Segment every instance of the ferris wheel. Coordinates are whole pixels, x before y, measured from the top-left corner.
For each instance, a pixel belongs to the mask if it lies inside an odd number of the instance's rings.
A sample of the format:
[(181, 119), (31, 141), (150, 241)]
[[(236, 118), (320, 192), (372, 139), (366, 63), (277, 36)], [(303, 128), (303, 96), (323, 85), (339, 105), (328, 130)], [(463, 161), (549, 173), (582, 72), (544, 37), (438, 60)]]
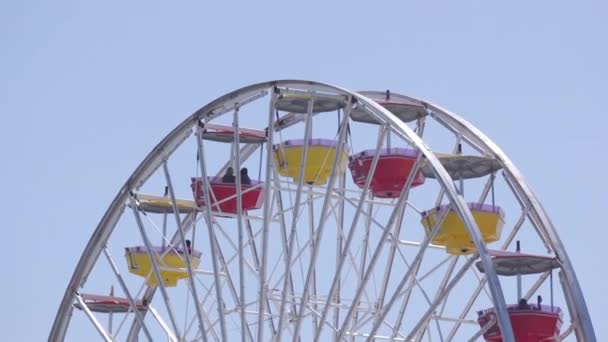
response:
[(356, 341), (360, 340), (391, 341), (596, 341), (592, 323), (573, 267), (551, 221), (520, 172), (496, 144), (464, 119), (430, 102), (384, 90), (356, 92), (317, 82), (285, 80), (250, 85), (218, 98), (186, 118), (149, 153), (119, 191), (93, 233), (68, 284), (48, 339), (55, 341), (71, 340), (254, 341)]

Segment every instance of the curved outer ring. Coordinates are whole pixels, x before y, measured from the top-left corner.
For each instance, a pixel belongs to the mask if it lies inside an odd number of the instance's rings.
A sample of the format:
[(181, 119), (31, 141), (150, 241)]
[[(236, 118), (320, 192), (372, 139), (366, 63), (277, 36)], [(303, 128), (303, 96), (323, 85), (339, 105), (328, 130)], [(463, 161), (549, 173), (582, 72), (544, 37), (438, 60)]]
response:
[[(400, 98), (418, 103), (427, 108), (432, 116), (449, 129), (457, 128), (459, 134), (481, 150), (481, 152), (498, 160), (505, 171), (506, 177), (511, 182), (513, 189), (530, 211), (530, 216), (534, 218), (539, 225), (561, 265), (568, 288), (572, 296), (572, 302), (577, 319), (579, 337), (586, 341), (596, 341), (594, 330), (584, 297), (572, 264), (554, 226), (544, 208), (528, 184), (521, 172), (501, 149), (486, 135), (473, 125), (458, 115), (430, 102), (412, 97), (395, 93), (391, 93), (392, 98)], [(382, 92), (360, 92), (364, 94), (385, 94)]]
[(554, 226), (544, 208), (528, 184), (521, 172), (501, 149), (487, 136), (474, 126), (459, 116), (441, 107), (428, 104), (437, 118), (460, 128), (461, 132), (465, 132), (466, 136), (482, 147), (501, 163), (508, 179), (510, 179), (515, 191), (524, 202), (530, 211), (532, 216), (536, 218), (540, 225), (561, 265), (568, 288), (571, 292), (572, 300), (576, 314), (577, 331), (581, 334), (582, 341), (596, 341), (595, 334), (584, 296), (573, 267), (565, 248)]
[[(97, 260), (123, 211), (130, 192), (143, 184), (147, 179), (191, 133), (191, 128), (200, 119), (212, 115), (214, 110), (223, 108), (225, 104), (234, 102), (246, 95), (277, 86), (313, 87), (324, 88), (347, 95), (351, 95), (369, 108), (398, 134), (413, 143), (425, 156), (433, 168), (439, 181), (458, 214), (462, 218), (478, 249), (479, 255), (484, 266), (498, 319), (505, 341), (515, 341), (508, 317), (504, 297), (486, 247), (482, 242), (479, 230), (463, 197), (459, 196), (449, 175), (435, 156), (422, 140), (404, 123), (387, 110), (363, 95), (338, 87), (316, 82), (293, 80), (281, 80), (261, 83), (247, 86), (220, 97), (198, 110), (175, 128), (150, 152), (122, 187), (97, 226), (79, 261), (67, 287), (49, 336), (50, 341), (63, 340), (72, 314), (74, 296), (85, 282), (94, 264)], [(467, 132), (467, 137), (479, 145), (487, 148), (502, 162), (506, 172), (514, 177), (514, 184), (532, 211), (537, 216), (546, 229), (548, 237), (563, 265), (567, 282), (574, 294), (576, 310), (583, 335), (586, 341), (595, 341), (593, 330), (581, 290), (564, 248), (541, 205), (523, 179), (521, 174), (499, 148), (477, 129), (461, 118), (439, 107), (411, 98), (434, 110), (435, 117), (444, 120), (448, 123), (457, 125)]]

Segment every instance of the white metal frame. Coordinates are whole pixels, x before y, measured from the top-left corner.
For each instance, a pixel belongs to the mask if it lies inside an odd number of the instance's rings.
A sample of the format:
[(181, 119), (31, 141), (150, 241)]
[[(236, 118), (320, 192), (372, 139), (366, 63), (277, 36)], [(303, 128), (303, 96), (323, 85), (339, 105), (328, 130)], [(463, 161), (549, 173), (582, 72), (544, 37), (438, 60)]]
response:
[[(246, 87), (225, 95), (205, 106), (181, 123), (153, 149), (127, 181), (111, 204), (89, 241), (69, 283), (48, 339), (63, 341), (71, 319), (74, 301), (83, 302), (78, 294), (103, 251), (111, 265), (116, 266), (105, 249), (108, 240), (129, 201), (152, 263), (154, 274), (160, 281), (161, 265), (157, 265), (150, 240), (142, 221), (133, 195), (159, 167), (163, 168), (176, 221), (177, 231), (169, 246), (181, 245), (185, 249), (185, 234), (197, 220), (196, 214), (180, 216), (166, 161), (195, 130), (205, 205), (201, 210), (208, 236), (213, 278), (203, 285), (210, 290), (202, 299), (197, 292), (197, 283), (203, 282), (192, 268), (189, 254), (185, 256), (188, 288), (195, 305), (195, 316), (191, 322), (198, 321), (198, 337), (202, 339), (228, 340), (228, 319), (234, 313), (238, 314), (241, 340), (264, 340), (268, 331), (272, 336), (266, 337), (280, 340), (288, 334), (295, 341), (300, 339), (304, 323), (311, 322), (312, 331), (306, 336), (321, 340), (325, 328), (330, 328), (334, 340), (353, 339), (360, 337), (400, 340), (419, 340), (430, 329), (429, 322), (434, 320), (441, 340), (451, 341), (465, 318), (483, 288), (488, 290), (505, 342), (514, 340), (502, 290), (477, 226), (463, 196), (439, 161), (423, 140), (425, 118), (417, 121), (417, 132), (367, 96), (380, 93), (370, 92), (355, 93), (342, 88), (315, 82), (286, 80), (262, 83)], [(452, 258), (433, 299), (426, 298), (430, 306), (411, 331), (401, 331), (401, 323), (414, 285), (423, 290), (423, 276), (418, 276), (421, 259), (436, 246), (430, 245), (431, 235), (422, 241), (399, 240), (402, 221), (413, 176), (409, 177), (399, 199), (389, 203), (393, 209), (387, 222), (374, 218), (373, 207), (383, 207), (387, 202), (368, 199), (370, 180), (363, 189), (352, 192), (361, 196), (347, 196), (343, 178), (335, 189), (337, 161), (333, 162), (330, 179), (325, 188), (303, 186), (303, 170), (312, 133), (313, 109), (316, 96), (344, 101), (346, 107), (338, 141), (338, 153), (345, 143), (351, 105), (360, 104), (380, 122), (377, 151), (383, 146), (385, 134), (392, 134), (415, 147), (421, 153), (416, 168), (423, 159), (430, 164), (441, 188), (438, 203), (445, 196), (464, 223), (478, 251), (453, 275), (458, 258)], [(241, 148), (239, 141), (239, 111), (245, 105), (269, 95), (270, 99), (267, 133), (264, 212), (260, 228), (254, 234), (252, 217), (240, 210), (242, 192), (240, 175), (236, 175), (238, 213), (233, 215), (237, 228), (237, 243), (224, 231), (212, 212), (201, 126), (224, 114), (233, 112), (234, 141), (233, 146), (236, 170), (260, 146), (246, 145)], [(429, 102), (392, 93), (392, 99), (404, 99), (422, 105), (430, 114), (426, 120), (434, 119), (461, 140), (483, 154), (499, 161), (503, 168), (504, 179), (522, 208), (522, 213), (502, 245), (507, 248), (526, 219), (533, 226), (543, 244), (561, 260), (560, 278), (572, 324), (564, 336), (573, 331), (580, 340), (595, 341), (594, 331), (584, 298), (566, 251), (546, 213), (519, 171), (502, 151), (480, 131), (458, 116)], [(299, 179), (283, 186), (272, 160), (275, 133), (304, 121), (304, 145)], [(450, 293), (477, 258), (484, 264), (485, 274), (459, 317), (450, 317), (443, 314)], [(330, 287), (322, 294), (318, 292), (318, 259), (327, 221), (332, 214), (340, 231), (337, 235), (335, 269)], [(279, 259), (285, 260), (280, 289), (269, 288), (276, 276), (268, 270), (271, 257), (269, 240), (278, 221), (281, 237)], [(285, 93), (308, 97), (307, 113), (288, 114), (275, 121), (274, 110), (277, 99)], [(167, 326), (157, 310), (149, 310), (173, 339), (180, 340), (182, 335), (175, 318), (167, 289), (159, 282), (166, 313), (171, 324)], [(142, 327), (147, 338), (153, 339), (146, 323), (146, 311), (133, 310), (135, 318), (128, 335), (129, 340), (137, 338)], [(235, 246), (238, 263), (238, 292), (230, 271), (233, 258), (224, 259), (223, 245)], [(303, 206), (308, 206), (308, 241), (301, 247), (297, 230)], [(398, 283), (391, 283), (392, 265), (397, 251), (408, 267)], [(352, 245), (360, 215), (364, 215), (364, 237), (357, 251)], [(368, 294), (368, 284), (378, 271), (382, 273), (381, 294)], [(308, 267), (302, 270), (303, 284), (293, 284), (293, 266), (303, 261)], [(110, 337), (84, 304), (85, 312), (103, 338)], [(419, 248), (416, 257), (408, 264), (400, 248)], [(135, 302), (116, 267), (113, 272), (133, 306)], [(456, 322), (444, 339), (438, 320)], [(150, 304), (157, 289), (149, 286), (141, 299)], [(394, 322), (386, 320), (397, 300), (402, 300)], [(342, 232), (346, 211), (353, 213), (350, 230)], [(376, 266), (389, 242), (388, 262), (384, 267)], [(295, 195), (294, 207), (283, 208), (282, 197)], [(313, 213), (313, 202), (318, 198), (323, 207), (318, 218)], [(247, 289), (256, 291), (257, 301), (246, 303)], [(355, 271), (355, 284), (343, 284), (343, 278)], [(531, 296), (546, 278), (541, 277), (526, 295)], [(245, 249), (250, 248), (254, 257), (251, 262), (246, 260)], [(261, 260), (258, 254), (255, 240), (261, 236)], [(374, 234), (377, 246), (371, 250), (370, 234)], [(257, 322), (256, 335), (251, 332), (252, 317)], [(489, 191), (490, 181), (481, 193), (484, 200)], [(372, 164), (372, 175), (379, 159), (377, 152)], [(208, 302), (212, 286), (215, 290), (215, 300)], [(346, 299), (342, 294), (354, 290), (354, 297)], [(447, 261), (442, 261), (431, 273), (438, 272)], [(389, 335), (379, 334), (382, 327), (388, 327)], [(306, 188), (311, 192), (307, 200), (303, 201)], [(224, 307), (228, 298), (235, 308)], [(252, 277), (256, 282), (245, 282), (246, 277)], [(224, 285), (230, 294), (225, 300)], [(372, 224), (381, 231), (371, 230)]]

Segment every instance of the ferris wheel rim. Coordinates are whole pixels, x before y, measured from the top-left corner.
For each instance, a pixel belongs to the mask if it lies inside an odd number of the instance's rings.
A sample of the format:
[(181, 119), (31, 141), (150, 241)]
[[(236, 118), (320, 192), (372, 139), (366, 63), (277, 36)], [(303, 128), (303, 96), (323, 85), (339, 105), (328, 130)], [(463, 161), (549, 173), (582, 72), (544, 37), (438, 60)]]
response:
[[(168, 134), (144, 159), (121, 188), (100, 221), (81, 256), (65, 292), (49, 337), (50, 340), (63, 340), (73, 308), (71, 304), (78, 289), (84, 284), (89, 273), (102, 251), (103, 246), (111, 234), (116, 222), (124, 210), (126, 201), (131, 190), (137, 188), (161, 165), (162, 161), (172, 154), (172, 149), (191, 134), (191, 128), (199, 120), (214, 113), (213, 111), (224, 106), (240, 96), (247, 95), (260, 90), (286, 86), (301, 86), (322, 87), (351, 96), (371, 107), (390, 124), (392, 129), (398, 129), (405, 139), (412, 142), (427, 158), (437, 173), (438, 180), (444, 188), (449, 189), (448, 196), (465, 222), (467, 228), (474, 227), (471, 236), (478, 235), (478, 230), (468, 207), (463, 199), (459, 198), (448, 174), (422, 139), (418, 138), (414, 132), (403, 122), (369, 98), (360, 93), (324, 83), (298, 80), (278, 80), (255, 84), (238, 89), (219, 97), (201, 108), (187, 118)], [(581, 290), (566, 252), (556, 232), (544, 210), (517, 169), (500, 149), (480, 131), (460, 117), (426, 101), (404, 96), (425, 105), (426, 110), (435, 110), (435, 114), (454, 121), (470, 131), (472, 140), (478, 140), (485, 143), (487, 149), (491, 151), (516, 178), (518, 184), (523, 183), (522, 189), (533, 207), (547, 225), (550, 240), (560, 248), (553, 248), (564, 261), (567, 277), (575, 292), (579, 291), (583, 304), (577, 308), (577, 315), (583, 315), (582, 329), (586, 337), (594, 339), (593, 330)], [(489, 254), (484, 243), (477, 237), (475, 241), (481, 260), (490, 271), (487, 275), (489, 280), (497, 282), (489, 287), (499, 291), (494, 296), (498, 302), (493, 303), (499, 312), (506, 313), (506, 305), (496, 274), (491, 274), (494, 268), (489, 259)], [(504, 317), (499, 319), (499, 323), (506, 328), (507, 340), (511, 329), (509, 320)]]

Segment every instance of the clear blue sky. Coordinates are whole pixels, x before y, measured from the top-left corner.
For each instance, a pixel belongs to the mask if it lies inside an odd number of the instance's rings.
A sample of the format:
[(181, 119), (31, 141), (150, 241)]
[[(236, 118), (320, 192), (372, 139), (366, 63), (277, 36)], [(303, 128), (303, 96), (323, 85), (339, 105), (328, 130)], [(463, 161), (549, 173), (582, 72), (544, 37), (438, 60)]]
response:
[(4, 270), (0, 287), (4, 310), (0, 310), (0, 325), (4, 340), (40, 341), (46, 339), (64, 289), (88, 238), (120, 186), (150, 149), (181, 120), (212, 99), (238, 87), (260, 81), (282, 78), (312, 79), (355, 89), (387, 89), (428, 99), (464, 116), (494, 139), (524, 172), (554, 221), (577, 270), (600, 341), (608, 339), (604, 255), (608, 238), (605, 222), (608, 165), (605, 102), (608, 86), (608, 5), (603, 1), (416, 1), (296, 1), (244, 1), (240, 4), (220, 1), (23, 1), (0, 2), (0, 142), (2, 194), (0, 201)]

